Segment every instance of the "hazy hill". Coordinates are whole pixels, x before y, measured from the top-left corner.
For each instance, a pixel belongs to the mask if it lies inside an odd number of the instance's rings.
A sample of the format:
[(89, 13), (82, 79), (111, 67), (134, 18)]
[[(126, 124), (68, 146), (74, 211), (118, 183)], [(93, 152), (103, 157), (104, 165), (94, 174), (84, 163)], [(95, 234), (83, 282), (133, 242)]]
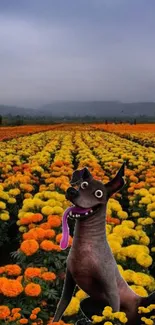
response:
[(11, 114), (13, 116), (17, 115), (30, 116), (83, 116), (87, 115), (94, 116), (113, 116), (117, 117), (122, 116), (138, 116), (142, 115), (155, 117), (155, 102), (129, 103), (125, 103), (114, 101), (84, 101), (86, 102), (78, 101), (56, 101), (44, 106), (37, 109), (23, 108), (21, 107), (0, 105), (0, 114), (4, 116)]

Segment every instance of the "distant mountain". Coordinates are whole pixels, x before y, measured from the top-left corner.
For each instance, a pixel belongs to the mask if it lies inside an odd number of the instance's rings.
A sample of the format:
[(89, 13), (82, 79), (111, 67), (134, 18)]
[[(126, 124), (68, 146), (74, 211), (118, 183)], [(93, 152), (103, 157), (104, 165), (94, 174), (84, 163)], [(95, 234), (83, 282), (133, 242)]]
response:
[(32, 115), (30, 116), (35, 116), (36, 114), (35, 110), (30, 108), (17, 107), (15, 106), (0, 105), (0, 115), (4, 116), (9, 115), (15, 116), (18, 115), (28, 116)]
[(145, 102), (129, 103), (125, 103), (114, 101), (60, 101), (56, 101), (41, 107), (37, 109), (23, 108), (18, 107), (14, 106), (10, 106), (0, 105), (0, 114), (4, 116), (10, 114), (13, 116), (17, 115), (30, 116), (59, 116), (57, 117), (64, 116), (87, 116), (85, 115), (94, 116), (102, 116), (107, 117), (113, 116), (117, 117), (124, 116), (130, 116), (137, 117), (141, 115), (150, 116), (155, 117), (155, 102)]

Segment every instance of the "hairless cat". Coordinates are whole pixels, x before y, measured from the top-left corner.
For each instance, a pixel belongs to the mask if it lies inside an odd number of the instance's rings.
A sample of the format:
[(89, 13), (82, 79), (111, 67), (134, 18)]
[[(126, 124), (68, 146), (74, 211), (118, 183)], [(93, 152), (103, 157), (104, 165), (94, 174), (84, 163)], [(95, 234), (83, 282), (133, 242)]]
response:
[[(105, 306), (111, 306), (114, 312), (123, 311), (126, 313), (128, 320), (128, 325), (135, 325), (140, 324), (140, 316), (138, 313), (138, 306), (146, 306), (155, 303), (155, 291), (147, 297), (142, 297), (133, 291), (121, 275), (118, 269), (116, 261), (109, 246), (106, 236), (106, 207), (109, 198), (123, 187), (125, 183), (124, 176), (125, 164), (124, 162), (116, 175), (112, 180), (105, 184), (99, 180), (95, 180), (87, 167), (74, 171), (70, 184), (73, 185), (66, 190), (66, 198), (71, 201), (73, 205), (66, 210), (63, 216), (63, 236), (60, 245), (63, 250), (68, 247), (69, 230), (66, 219), (69, 217), (74, 218), (76, 221), (72, 246), (69, 252), (66, 263), (67, 266), (65, 280), (62, 295), (54, 317), (53, 322), (58, 322), (61, 318), (65, 310), (69, 304), (73, 295), (76, 284), (89, 296), (81, 301), (80, 306), (87, 322), (91, 325), (92, 315), (101, 315)], [(80, 324), (80, 320), (76, 323)]]

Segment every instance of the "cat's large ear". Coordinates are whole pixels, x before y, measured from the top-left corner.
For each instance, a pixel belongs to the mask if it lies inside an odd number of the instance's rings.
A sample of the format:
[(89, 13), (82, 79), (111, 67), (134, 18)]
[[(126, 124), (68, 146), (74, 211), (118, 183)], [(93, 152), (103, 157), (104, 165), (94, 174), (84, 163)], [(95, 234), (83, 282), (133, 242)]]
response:
[(92, 176), (90, 172), (87, 167), (82, 168), (84, 169), (74, 171), (70, 183), (72, 185), (80, 183), (89, 178), (92, 178)]
[(114, 193), (120, 190), (125, 184), (124, 176), (126, 175), (124, 175), (125, 169), (125, 162), (124, 162), (114, 178), (110, 181), (104, 185), (107, 191), (107, 199), (111, 197)]

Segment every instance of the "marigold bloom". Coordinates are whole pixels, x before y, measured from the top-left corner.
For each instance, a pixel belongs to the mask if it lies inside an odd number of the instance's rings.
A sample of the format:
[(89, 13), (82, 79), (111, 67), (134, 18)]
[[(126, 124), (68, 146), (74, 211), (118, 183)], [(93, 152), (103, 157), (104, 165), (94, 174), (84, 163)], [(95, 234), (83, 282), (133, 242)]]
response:
[(52, 229), (48, 229), (47, 231), (46, 229), (45, 237), (48, 238), (54, 238), (55, 236), (55, 231)]
[(10, 308), (9, 310), (8, 306), (2, 305), (0, 307), (0, 319), (1, 319), (5, 320), (10, 314)]
[(31, 314), (30, 317), (31, 320), (33, 320), (37, 319), (37, 315), (33, 314)]
[(41, 288), (39, 284), (37, 284), (30, 282), (32, 283), (27, 284), (25, 288), (25, 292), (27, 296), (30, 296), (35, 297), (39, 296), (41, 292)]
[(34, 267), (28, 267), (25, 271), (24, 275), (26, 276), (24, 277), (31, 278), (36, 277), (40, 277), (41, 273), (41, 272), (40, 268)]
[(28, 324), (28, 319), (24, 318), (21, 318), (19, 321), (20, 324), (25, 325), (23, 324)]
[(44, 272), (41, 276), (42, 279), (46, 281), (52, 281), (56, 279), (56, 277), (55, 273), (51, 272)]
[(20, 310), (21, 312), (21, 308), (14, 308), (11, 310), (12, 314), (18, 313)]
[(16, 275), (17, 276), (21, 274), (21, 267), (20, 266), (16, 264), (11, 264), (13, 265), (9, 264), (11, 265), (6, 265), (5, 267), (5, 271), (6, 271), (8, 275), (14, 275), (15, 276)]
[(39, 307), (37, 307), (32, 310), (32, 314), (38, 314), (41, 310), (41, 308)]
[(21, 294), (23, 290), (23, 288), (20, 282), (16, 280), (13, 280), (7, 279), (7, 281), (3, 283), (2, 288), (1, 286), (1, 291), (4, 296), (11, 297), (15, 297)]
[(55, 244), (51, 241), (49, 240), (45, 240), (41, 242), (43, 243), (40, 244), (40, 248), (46, 251), (50, 251), (55, 249), (54, 248)]
[(26, 254), (24, 255), (30, 256), (36, 253), (39, 248), (39, 245), (37, 241), (33, 239), (29, 239), (31, 240), (26, 240), (21, 243), (20, 250), (24, 253)]
[(60, 216), (54, 215), (49, 215), (48, 218), (48, 222), (52, 228), (55, 228), (60, 226), (61, 224)]

